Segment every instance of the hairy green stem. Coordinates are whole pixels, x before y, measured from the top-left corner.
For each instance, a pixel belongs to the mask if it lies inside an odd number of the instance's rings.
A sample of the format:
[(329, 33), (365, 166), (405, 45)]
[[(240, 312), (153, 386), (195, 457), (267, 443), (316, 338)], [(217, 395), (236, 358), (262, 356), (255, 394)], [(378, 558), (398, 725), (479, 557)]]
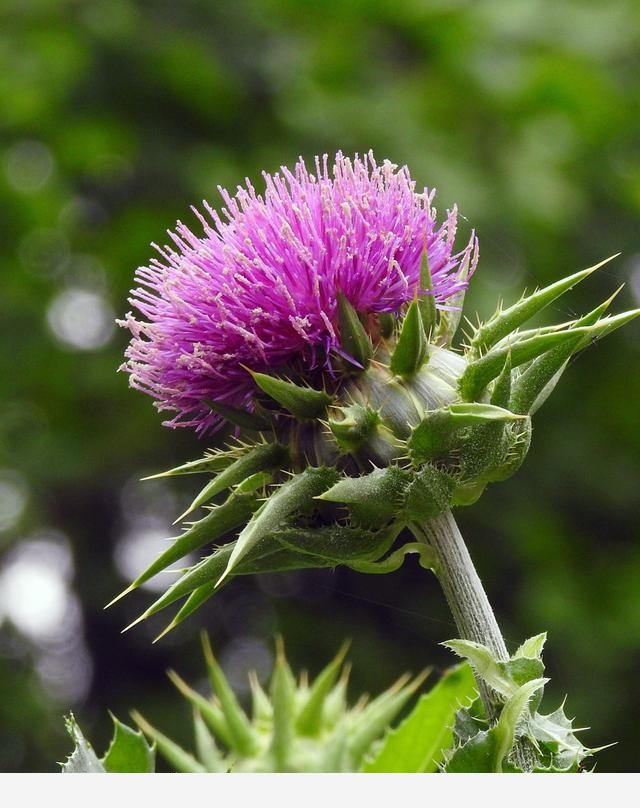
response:
[[(410, 528), (418, 540), (427, 543), (432, 549), (436, 558), (435, 572), (438, 578), (462, 639), (473, 641), (487, 646), (498, 660), (507, 661), (509, 656), (503, 637), (488, 599), (459, 529), (451, 511), (447, 510), (433, 519), (421, 524), (413, 523)], [(480, 695), (489, 719), (493, 718), (501, 701), (500, 697), (476, 676)], [(515, 758), (520, 768), (527, 770), (531, 768), (531, 753), (519, 745), (515, 748)]]
[(498, 659), (506, 661), (509, 657), (504, 641), (492, 609), (461, 534), (450, 510), (447, 510), (435, 518), (423, 524), (413, 524), (412, 530), (418, 539), (427, 543), (433, 550), (437, 559), (436, 573), (457, 626), (462, 638), (486, 645)]

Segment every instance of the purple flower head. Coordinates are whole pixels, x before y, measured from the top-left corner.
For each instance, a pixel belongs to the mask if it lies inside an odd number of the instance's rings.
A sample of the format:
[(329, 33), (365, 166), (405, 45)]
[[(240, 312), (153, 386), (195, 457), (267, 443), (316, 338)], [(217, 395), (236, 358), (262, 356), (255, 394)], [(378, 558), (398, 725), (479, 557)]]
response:
[(157, 409), (177, 413), (167, 426), (195, 426), (200, 433), (218, 425), (220, 418), (206, 404), (207, 399), (237, 407), (247, 403), (255, 389), (246, 367), (263, 372), (295, 367), (303, 372), (331, 368), (331, 357), (341, 353), (336, 297), (341, 292), (359, 313), (395, 312), (419, 293), (420, 259), (426, 246), (436, 305), (446, 308), (448, 299), (465, 288), (477, 262), (477, 241), (473, 235), (463, 251), (454, 253), (457, 216), (455, 207), (438, 226), (432, 191), (417, 192), (408, 170), (385, 161), (379, 166), (371, 153), (352, 160), (338, 153), (332, 166), (327, 157), (315, 159), (315, 173), (310, 173), (301, 158), (292, 171), (284, 167), (275, 175), (264, 174), (265, 194), (258, 195), (248, 180), (233, 196), (220, 189), (226, 207), (219, 213), (203, 202), (208, 218), (194, 209), (204, 232), (198, 236), (180, 221), (171, 236), (175, 247), (156, 248), (161, 257), (138, 269), (130, 303), (138, 310), (141, 320), (129, 312), (122, 324), (133, 334), (123, 367), (130, 375), (130, 385), (155, 397)]

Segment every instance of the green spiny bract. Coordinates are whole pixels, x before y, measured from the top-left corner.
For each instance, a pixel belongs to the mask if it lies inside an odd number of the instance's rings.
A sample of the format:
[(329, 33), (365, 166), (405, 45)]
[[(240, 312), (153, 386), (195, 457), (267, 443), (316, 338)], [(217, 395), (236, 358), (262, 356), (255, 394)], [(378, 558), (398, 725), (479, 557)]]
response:
[[(150, 746), (138, 734), (116, 722), (116, 730), (127, 730), (126, 737), (113, 739), (122, 743), (122, 755), (139, 757), (140, 747), (149, 751), (142, 763), (145, 768), (132, 768), (137, 763), (129, 757), (124, 768), (109, 767), (109, 754), (99, 761), (73, 722), (68, 728), (77, 747), (62, 771), (148, 771), (156, 748), (172, 770), (188, 773), (209, 772), (357, 772), (377, 749), (382, 738), (426, 678), (427, 671), (415, 678), (405, 675), (375, 699), (360, 698), (353, 707), (347, 701), (349, 667), (344, 664), (346, 644), (312, 682), (305, 673), (296, 681), (285, 658), (281, 642), (277, 642), (276, 660), (268, 687), (264, 690), (254, 672), (249, 675), (252, 707), (248, 713), (243, 709), (212, 652), (207, 636), (203, 634), (205, 658), (212, 696), (201, 695), (172, 670), (168, 677), (193, 709), (194, 752), (187, 751), (153, 726), (138, 711), (131, 712), (135, 722), (149, 740)], [(452, 697), (468, 695), (470, 676), (465, 676), (452, 691)]]
[[(212, 405), (238, 432), (234, 446), (166, 472), (165, 476), (196, 473), (213, 474), (182, 518), (201, 507), (208, 509), (124, 592), (129, 592), (187, 554), (214, 545), (205, 557), (187, 570), (140, 618), (146, 617), (179, 600), (185, 601), (169, 628), (181, 622), (233, 576), (340, 564), (365, 572), (385, 572), (398, 567), (392, 546), (405, 527), (435, 517), (451, 506), (472, 504), (489, 483), (509, 478), (523, 462), (531, 441), (531, 416), (550, 393), (573, 355), (638, 315), (638, 310), (612, 316), (605, 315), (613, 296), (585, 316), (560, 325), (522, 330), (532, 317), (598, 268), (599, 264), (521, 298), (515, 305), (500, 310), (469, 334), (463, 347), (452, 347), (461, 310), (437, 311), (428, 295), (415, 298), (399, 315), (362, 315), (340, 297), (340, 335), (344, 352), (332, 361), (332, 373), (317, 370), (307, 378), (297, 377), (291, 369), (271, 375), (249, 371), (255, 383), (255, 397), (245, 411)], [(430, 289), (427, 262), (423, 262), (421, 288)], [(428, 552), (420, 553), (421, 563), (429, 565)], [(463, 294), (453, 302), (461, 308)]]

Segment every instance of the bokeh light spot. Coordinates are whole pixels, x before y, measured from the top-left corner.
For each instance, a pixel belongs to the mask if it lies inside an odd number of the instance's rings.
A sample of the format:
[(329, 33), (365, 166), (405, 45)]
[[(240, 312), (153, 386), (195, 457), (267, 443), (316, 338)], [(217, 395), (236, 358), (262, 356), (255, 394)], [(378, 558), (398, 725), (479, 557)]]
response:
[(53, 334), (63, 347), (85, 351), (95, 350), (106, 346), (114, 332), (114, 313), (102, 294), (79, 288), (72, 288), (64, 291), (54, 298), (47, 311), (47, 322)]
[(5, 171), (8, 182), (15, 190), (21, 193), (33, 193), (42, 189), (50, 179), (53, 171), (53, 158), (49, 149), (42, 142), (31, 140), (25, 140), (18, 142), (9, 148), (5, 156)]

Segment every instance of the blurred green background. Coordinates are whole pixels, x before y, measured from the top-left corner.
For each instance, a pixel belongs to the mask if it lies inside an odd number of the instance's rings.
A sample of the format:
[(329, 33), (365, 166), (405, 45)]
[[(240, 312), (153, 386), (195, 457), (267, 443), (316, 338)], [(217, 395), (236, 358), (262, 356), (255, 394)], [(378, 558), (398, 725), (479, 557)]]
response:
[[(162, 728), (188, 742), (188, 714), (163, 674), (171, 666), (196, 682), (203, 679), (197, 633), (205, 625), (231, 679), (243, 689), (247, 667), (269, 672), (274, 632), (283, 632), (293, 665), (316, 671), (346, 636), (352, 637), (353, 693), (382, 688), (406, 669), (448, 665), (450, 657), (437, 643), (456, 635), (435, 580), (410, 562), (393, 576), (365, 577), (343, 570), (268, 576), (229, 586), (196, 617), (156, 646), (149, 645), (165, 618), (121, 636), (119, 631), (151, 601), (147, 589), (103, 613), (104, 604), (162, 548), (173, 518), (193, 492), (193, 481), (138, 483), (139, 477), (197, 456), (206, 446), (188, 432), (164, 430), (148, 398), (127, 388), (127, 377), (116, 373), (127, 339), (112, 321), (126, 312), (133, 273), (179, 217), (194, 223), (189, 206), (205, 197), (217, 204), (217, 185), (230, 186), (316, 153), (368, 151), (408, 165), (419, 185), (437, 186), (440, 210), (456, 202), (480, 236), (481, 264), (468, 297), (467, 313), (490, 314), (499, 296), (512, 302), (525, 286), (548, 282), (621, 250), (623, 255), (548, 312), (558, 321), (587, 310), (626, 282), (617, 307), (637, 306), (640, 295), (640, 6), (635, 2), (348, 0), (148, 0), (4, 0), (0, 14), (0, 386), (0, 771), (52, 771), (70, 750), (61, 715), (71, 708), (99, 750), (110, 735), (107, 707), (124, 719), (134, 705)], [(591, 745), (620, 742), (599, 756), (598, 771), (638, 771), (637, 725), (640, 714), (640, 408), (640, 330), (635, 323), (580, 356), (537, 418), (530, 458), (515, 478), (492, 489), (459, 519), (510, 644), (548, 629), (549, 710), (568, 692), (567, 711), (592, 728), (585, 736)]]

